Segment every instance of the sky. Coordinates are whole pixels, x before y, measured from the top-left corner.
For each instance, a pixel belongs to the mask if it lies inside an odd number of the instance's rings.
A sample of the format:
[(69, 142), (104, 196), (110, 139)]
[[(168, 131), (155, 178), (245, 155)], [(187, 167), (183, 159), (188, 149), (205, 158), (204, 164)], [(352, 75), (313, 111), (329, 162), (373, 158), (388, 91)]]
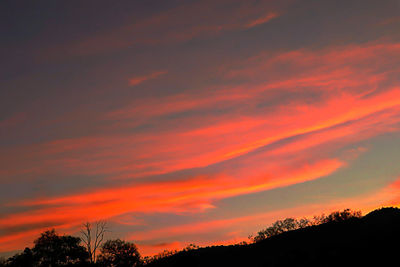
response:
[(400, 200), (400, 0), (350, 0), (345, 1), (315, 0), (243, 1), (229, 0), (57, 1), (19, 1), (3, 0), (0, 10), (0, 255), (11, 255), (29, 245), (46, 229), (55, 228), (59, 233), (77, 235), (83, 222), (108, 221), (109, 231), (106, 238), (120, 238), (136, 243), (142, 255), (151, 255), (165, 250), (180, 249), (191, 243), (202, 246), (238, 243), (277, 220), (289, 217), (308, 217), (346, 208), (367, 212), (381, 206), (398, 206)]

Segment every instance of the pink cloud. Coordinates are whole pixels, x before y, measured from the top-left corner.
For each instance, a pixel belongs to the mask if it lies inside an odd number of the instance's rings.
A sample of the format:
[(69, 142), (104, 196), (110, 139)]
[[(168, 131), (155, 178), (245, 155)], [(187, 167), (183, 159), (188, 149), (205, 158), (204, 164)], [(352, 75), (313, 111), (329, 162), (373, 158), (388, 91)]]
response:
[(5, 119), (1, 121), (0, 122), (0, 128), (4, 128), (13, 127), (17, 125), (18, 124), (22, 123), (26, 120), (27, 114), (24, 112), (18, 112), (20, 113), (16, 113), (10, 117)]
[[(257, 24), (265, 23), (269, 20), (276, 14), (283, 12), (287, 7), (287, 3), (275, 3), (268, 1), (262, 1), (230, 2), (225, 0), (221, 1), (210, 1), (191, 2), (184, 3), (175, 7), (153, 15), (144, 19), (131, 21), (126, 23), (122, 26), (117, 26), (108, 30), (93, 34), (82, 40), (69, 43), (64, 46), (51, 47), (41, 56), (46, 57), (60, 57), (60, 50), (69, 55), (81, 55), (94, 54), (106, 51), (110, 51), (122, 49), (140, 44), (151, 45), (169, 44), (183, 42), (198, 38), (211, 37), (229, 31), (241, 30), (245, 28), (253, 27)], [(260, 17), (254, 21), (253, 17)]]
[[(185, 212), (202, 212), (206, 209), (213, 208), (211, 204), (215, 200), (233, 196), (255, 192), (307, 181), (328, 175), (341, 167), (342, 163), (334, 159), (328, 159), (290, 169), (275, 170), (275, 177), (250, 177), (246, 179), (239, 180), (235, 183), (231, 183), (232, 179), (224, 175), (208, 177), (196, 177), (190, 180), (161, 182), (138, 185), (127, 185), (118, 188), (102, 189), (95, 191), (61, 197), (34, 199), (11, 205), (32, 206), (39, 205), (43, 207), (30, 211), (7, 215), (0, 219), (0, 226), (4, 228), (10, 227), (23, 226), (29, 221), (30, 225), (56, 221), (63, 222), (59, 227), (78, 225), (84, 221), (90, 221), (118, 217), (117, 222), (122, 220), (120, 216), (126, 213), (138, 212), (142, 213), (165, 212), (180, 213)], [(2, 239), (12, 240), (23, 238), (23, 234), (4, 235)], [(34, 230), (42, 229), (35, 226), (33, 230), (24, 231), (28, 235)]]
[[(277, 55), (261, 54), (246, 61), (229, 66), (221, 71), (226, 80), (241, 78), (244, 82), (237, 86), (201, 91), (150, 99), (139, 99), (129, 105), (98, 116), (113, 130), (111, 134), (95, 135), (9, 148), (1, 148), (0, 171), (3, 177), (23, 175), (49, 175), (60, 173), (67, 175), (103, 175), (110, 179), (127, 179), (127, 186), (89, 189), (52, 197), (28, 198), (20, 201), (19, 205), (32, 209), (25, 212), (9, 214), (0, 219), (0, 226), (23, 225), (28, 221), (35, 223), (62, 221), (73, 226), (86, 220), (118, 217), (120, 223), (130, 223), (122, 215), (129, 213), (161, 212), (176, 213), (200, 213), (216, 207), (215, 200), (297, 184), (327, 176), (339, 169), (348, 166), (354, 158), (365, 150), (349, 152), (340, 156), (334, 155), (338, 150), (385, 133), (397, 131), (400, 118), (400, 89), (390, 76), (400, 71), (395, 63), (400, 53), (399, 44), (365, 44), (317, 50), (306, 50), (283, 52)], [(143, 181), (148, 175), (172, 173), (188, 169), (195, 174), (177, 174), (176, 181), (160, 182)], [(288, 74), (275, 76), (268, 81), (268, 74), (281, 64), (288, 66)], [(299, 96), (283, 104), (275, 104), (274, 99), (282, 92)], [(152, 121), (156, 122), (154, 128), (139, 132), (125, 131)], [(134, 85), (159, 76), (163, 72), (156, 72), (146, 76), (133, 78)], [(23, 238), (23, 234), (19, 233), (3, 237), (5, 241)], [(300, 97), (308, 93), (318, 93), (318, 98), (310, 100)], [(159, 118), (176, 113), (186, 113), (166, 121)], [(220, 110), (234, 110), (225, 113)], [(139, 183), (135, 178), (143, 178)], [(42, 205), (38, 210), (34, 205)]]
[(159, 71), (146, 75), (142, 76), (138, 76), (134, 77), (129, 80), (129, 84), (132, 86), (135, 86), (140, 84), (148, 80), (154, 79), (160, 77), (158, 76), (164, 75), (168, 72), (166, 71)]
[(272, 13), (274, 12), (270, 13), (269, 13), (257, 19), (250, 22), (246, 25), (246, 28), (250, 28), (258, 26), (262, 24), (264, 24), (272, 20), (273, 19), (277, 18), (280, 15), (277, 13)]
[[(243, 241), (248, 241), (246, 237), (264, 228), (278, 219), (290, 218), (302, 218), (306, 217), (311, 219), (315, 215), (328, 214), (331, 212), (348, 208), (355, 210), (361, 210), (364, 215), (373, 210), (385, 206), (396, 206), (400, 205), (400, 197), (398, 189), (400, 178), (396, 181), (378, 190), (372, 194), (355, 196), (356, 197), (342, 198), (336, 199), (332, 201), (321, 202), (313, 204), (295, 206), (290, 208), (251, 214), (243, 216), (204, 221), (194, 223), (165, 227), (142, 232), (132, 232), (127, 238), (131, 240), (138, 240), (142, 242), (149, 242), (149, 240), (178, 240), (181, 244), (190, 242), (191, 238), (196, 238), (201, 240), (201, 236), (210, 233), (217, 232), (221, 234), (225, 234), (226, 239), (213, 242), (209, 240), (200, 241), (196, 243), (206, 246), (217, 244), (234, 244)], [(150, 255), (154, 254), (154, 250), (149, 250), (146, 246), (140, 247), (145, 255)], [(232, 229), (240, 229), (232, 233)], [(159, 251), (166, 247), (160, 246)], [(231, 239), (232, 234), (237, 237)]]

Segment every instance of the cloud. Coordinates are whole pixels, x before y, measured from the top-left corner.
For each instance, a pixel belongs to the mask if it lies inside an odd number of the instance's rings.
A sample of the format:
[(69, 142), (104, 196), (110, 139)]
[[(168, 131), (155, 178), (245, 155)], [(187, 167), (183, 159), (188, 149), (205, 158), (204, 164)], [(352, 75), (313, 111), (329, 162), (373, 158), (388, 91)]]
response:
[[(51, 221), (64, 222), (58, 227), (64, 227), (72, 225), (78, 225), (84, 221), (93, 221), (122, 215), (126, 213), (137, 212), (143, 213), (166, 212), (174, 213), (201, 212), (212, 207), (211, 202), (223, 198), (266, 190), (312, 180), (329, 174), (341, 167), (342, 163), (334, 159), (329, 159), (290, 169), (284, 169), (270, 177), (250, 177), (246, 179), (241, 179), (232, 184), (232, 177), (226, 177), (225, 175), (205, 177), (196, 177), (189, 180), (160, 182), (144, 184), (127, 185), (117, 188), (103, 189), (86, 193), (50, 198), (33, 199), (8, 205), (15, 206), (33, 207), (33, 210), (3, 216), (0, 220), (0, 227), (4, 228), (11, 227), (29, 228), (40, 229), (36, 226)], [(12, 238), (4, 233), (2, 238)], [(15, 237), (20, 237), (20, 235), (11, 235)], [(30, 234), (30, 229), (25, 231)]]
[(395, 16), (395, 17), (386, 18), (379, 23), (378, 26), (386, 26), (391, 24), (395, 24), (400, 22), (400, 18), (399, 16)]
[[(60, 173), (69, 177), (68, 189), (50, 196), (42, 192), (26, 196), (21, 200), (8, 202), (7, 211), (0, 220), (0, 227), (17, 226), (15, 233), (1, 236), (6, 241), (19, 240), (36, 231), (46, 222), (65, 222), (59, 227), (71, 227), (84, 221), (117, 217), (120, 224), (129, 225), (129, 220), (122, 216), (127, 213), (141, 213), (196, 214), (218, 209), (217, 200), (298, 184), (328, 176), (341, 168), (347, 167), (365, 149), (355, 153), (346, 148), (382, 134), (398, 131), (400, 119), (400, 90), (397, 79), (399, 70), (396, 57), (400, 52), (400, 45), (392, 43), (353, 45), (310, 50), (283, 51), (277, 54), (263, 53), (242, 61), (223, 66), (220, 74), (224, 82), (238, 81), (234, 86), (213, 87), (148, 98), (138, 98), (128, 105), (98, 114), (100, 134), (96, 133), (74, 138), (56, 140), (15, 147), (0, 148), (0, 176), (21, 184), (28, 174), (32, 177), (53, 177), (45, 183), (50, 187), (58, 183)], [(133, 78), (135, 84), (160, 76), (163, 72), (156, 72), (145, 76)], [(94, 176), (100, 181), (82, 187), (82, 178)], [(283, 67), (287, 70), (284, 74), (277, 70)]]
[(264, 24), (272, 20), (273, 19), (277, 18), (280, 15), (276, 13), (268, 13), (268, 14), (250, 22), (246, 25), (246, 28), (250, 28), (258, 26), (262, 24)]
[[(348, 137), (354, 142), (367, 138), (365, 133), (369, 132), (368, 138), (396, 129), (395, 125), (398, 120), (399, 90), (391, 80), (390, 72), (397, 73), (393, 60), (400, 49), (397, 44), (367, 44), (363, 46), (340, 47), (313, 51), (302, 51), (286, 52), (270, 57), (262, 55), (250, 59), (242, 66), (232, 66), (226, 73), (226, 78), (244, 77), (251, 80), (273, 70), (275, 66), (289, 63), (287, 77), (278, 77), (268, 82), (262, 81), (226, 88), (147, 99), (139, 99), (130, 105), (101, 115), (107, 123), (104, 129), (112, 129), (112, 134), (60, 140), (31, 146), (2, 150), (1, 174), (12, 176), (27, 173), (47, 175), (60, 172), (73, 175), (95, 175), (104, 174), (110, 177), (126, 177), (133, 178), (172, 172), (186, 169), (204, 167), (237, 157), (280, 141), (301, 135), (313, 134), (301, 144), (296, 140), (298, 152), (312, 145), (321, 145)], [(127, 129), (144, 126), (147, 131), (124, 133)], [(321, 66), (320, 60), (330, 63), (326, 66)], [(348, 124), (335, 130), (330, 128)], [(296, 95), (292, 100), (289, 95)], [(308, 98), (310, 92), (313, 98)]]
[[(348, 208), (360, 210), (365, 214), (374, 209), (384, 206), (396, 206), (400, 205), (400, 201), (398, 188), (400, 183), (400, 177), (398, 179), (377, 190), (372, 194), (363, 195), (347, 198), (340, 198), (326, 202), (304, 205), (299, 205), (291, 208), (275, 210), (267, 212), (256, 213), (243, 216), (203, 221), (187, 224), (182, 224), (137, 232), (131, 232), (126, 238), (129, 240), (133, 240), (138, 244), (143, 255), (153, 255), (164, 249), (179, 249), (183, 248), (185, 244), (192, 242), (194, 237), (199, 240), (196, 244), (208, 245), (219, 244), (231, 244), (245, 240), (248, 235), (257, 231), (278, 219), (289, 217), (310, 217), (324, 213), (326, 214), (333, 211)], [(21, 243), (26, 244), (38, 235), (39, 231), (42, 231), (48, 228), (32, 227), (34, 229), (1, 236), (0, 239), (2, 245), (0, 249), (4, 251), (14, 250), (21, 247)], [(207, 233), (216, 232), (222, 234), (231, 232), (234, 229), (239, 229), (238, 235), (243, 239), (237, 237), (231, 240), (229, 235), (224, 236), (229, 239), (218, 239), (218, 241), (214, 241), (207, 239), (202, 241), (201, 236), (207, 236)], [(71, 231), (71, 224), (59, 225), (57, 229), (61, 231)], [(155, 240), (180, 240), (169, 242)], [(122, 195), (120, 192), (115, 195)]]
[[(185, 244), (184, 244), (180, 242), (168, 242), (154, 243), (144, 242), (141, 242), (137, 243), (140, 248), (141, 254), (144, 256), (152, 256), (161, 253), (166, 250), (168, 251), (172, 251), (179, 250), (185, 247)], [(143, 254), (142, 251), (146, 251), (146, 254)]]
[[(177, 240), (182, 244), (194, 239), (201, 240), (197, 244), (209, 245), (218, 244), (232, 244), (247, 240), (247, 236), (253, 234), (277, 220), (287, 218), (301, 218), (306, 217), (311, 219), (314, 215), (327, 214), (331, 212), (348, 208), (355, 210), (361, 210), (364, 215), (373, 210), (385, 206), (396, 206), (400, 205), (400, 199), (398, 191), (400, 177), (397, 180), (377, 190), (372, 194), (343, 198), (338, 198), (332, 201), (322, 201), (317, 203), (304, 205), (300, 204), (294, 207), (251, 214), (243, 216), (196, 222), (188, 224), (182, 224), (144, 231), (138, 232), (133, 232), (126, 237), (131, 240), (137, 240), (139, 243), (144, 242), (157, 242), (157, 240)], [(204, 241), (201, 237), (216, 232), (225, 237), (215, 242), (206, 239)], [(148, 255), (154, 254), (153, 250), (149, 250), (146, 246), (139, 246), (143, 254)], [(233, 233), (238, 236), (232, 240), (230, 236), (233, 229), (240, 229)], [(159, 250), (164, 248), (162, 245)], [(184, 247), (181, 245), (180, 249)]]
[[(184, 3), (151, 15), (145, 18), (128, 21), (121, 25), (114, 25), (105, 30), (89, 35), (85, 38), (47, 49), (48, 55), (55, 57), (62, 51), (70, 55), (83, 55), (94, 54), (113, 51), (127, 48), (137, 45), (159, 45), (185, 42), (197, 38), (205, 38), (215, 36), (224, 32), (241, 30), (255, 26), (266, 22), (281, 13), (287, 6), (290, 1), (283, 1), (276, 3), (261, 1), (210, 1), (197, 1)], [(138, 17), (133, 14), (132, 17)], [(255, 20), (254, 17), (260, 17)]]
[(16, 113), (10, 117), (2, 120), (0, 120), (0, 128), (4, 128), (13, 127), (25, 121), (27, 116), (28, 115), (24, 112), (20, 112)]
[[(105, 174), (111, 177), (125, 176), (130, 178), (207, 166), (240, 156), (278, 141), (331, 128), (347, 123), (347, 127), (341, 128), (356, 141), (361, 131), (381, 134), (397, 122), (397, 108), (399, 104), (399, 90), (391, 80), (391, 73), (397, 73), (394, 59), (400, 49), (398, 44), (367, 44), (363, 46), (332, 47), (314, 51), (305, 50), (280, 53), (271, 57), (262, 54), (227, 69), (225, 73), (226, 79), (244, 78), (258, 83), (250, 82), (227, 88), (199, 91), (150, 99), (140, 98), (131, 104), (99, 116), (106, 122), (104, 129), (112, 129), (112, 134), (61, 140), (14, 149), (2, 149), (2, 174), (13, 176), (24, 173), (49, 174), (60, 171), (64, 173), (92, 175)], [(287, 64), (288, 70), (284, 77), (278, 76), (273, 79), (267, 75), (281, 64)], [(326, 142), (331, 142), (345, 135), (332, 129), (330, 138), (325, 134)], [(310, 137), (310, 141), (304, 141), (303, 148), (322, 139)], [(146, 131), (124, 133), (129, 129), (144, 126)], [(377, 118), (382, 118), (381, 126), (385, 128), (376, 128)], [(144, 77), (158, 76), (159, 71)], [(356, 121), (363, 120), (363, 126)], [(267, 82), (259, 77), (272, 80)]]
[[(335, 171), (343, 165), (341, 162), (335, 159), (319, 160), (315, 163), (291, 168), (282, 168), (279, 174), (276, 174), (272, 177), (249, 177), (245, 179), (239, 180), (234, 184), (228, 184), (232, 177), (227, 177), (223, 175), (207, 177), (196, 177), (188, 180), (159, 182), (142, 184), (126, 185), (120, 188), (104, 189), (82, 194), (54, 198), (31, 200), (12, 204), (25, 206), (48, 205), (51, 209), (55, 211), (59, 210), (58, 205), (71, 205), (71, 213), (73, 209), (85, 209), (97, 206), (101, 206), (108, 207), (115, 206), (120, 208), (114, 209), (109, 209), (111, 216), (116, 216), (122, 211), (122, 213), (135, 211), (146, 212), (151, 212), (164, 209), (181, 210), (187, 204), (193, 202), (202, 204), (206, 201), (217, 199), (289, 185), (314, 179), (325, 176)], [(32, 223), (43, 221), (45, 215), (55, 219), (57, 215), (55, 213), (47, 214), (48, 210), (42, 211), (40, 210), (32, 212), (29, 220)], [(14, 225), (23, 224), (26, 218), (18, 216), (0, 219), (0, 225), (7, 225), (11, 223)], [(76, 216), (81, 217), (90, 214), (94, 215), (99, 213), (84, 213), (76, 212)], [(59, 215), (63, 219), (72, 216), (60, 211)], [(105, 213), (104, 217), (111, 217)], [(107, 209), (101, 209), (104, 213)], [(75, 204), (81, 206), (76, 208)]]
[(146, 75), (142, 76), (138, 76), (134, 77), (129, 80), (129, 85), (131, 86), (135, 86), (140, 84), (148, 80), (154, 79), (159, 77), (159, 76), (163, 75), (167, 73), (167, 71), (159, 71)]

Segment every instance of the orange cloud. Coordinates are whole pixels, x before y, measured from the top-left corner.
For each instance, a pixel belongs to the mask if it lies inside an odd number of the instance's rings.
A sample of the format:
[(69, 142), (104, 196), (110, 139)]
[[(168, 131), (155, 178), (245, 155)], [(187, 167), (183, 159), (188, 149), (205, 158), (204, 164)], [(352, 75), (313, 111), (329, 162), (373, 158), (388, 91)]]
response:
[[(267, 84), (245, 85), (196, 93), (191, 93), (146, 100), (140, 99), (131, 106), (119, 109), (106, 115), (107, 120), (112, 121), (113, 135), (87, 137), (54, 141), (48, 143), (16, 148), (8, 148), (2, 149), (0, 166), (2, 177), (26, 174), (45, 174), (60, 173), (93, 175), (104, 174), (112, 178), (135, 178), (193, 168), (207, 166), (240, 156), (276, 142), (301, 135), (309, 135), (308, 139), (290, 142), (290, 148), (281, 148), (279, 154), (291, 155), (296, 142), (298, 151), (314, 146), (335, 142), (348, 138), (355, 142), (397, 129), (393, 126), (399, 118), (399, 88), (391, 86), (386, 66), (392, 66), (393, 60), (400, 52), (399, 44), (368, 44), (364, 46), (354, 46), (325, 49), (316, 51), (299, 51), (285, 52), (272, 57), (261, 55), (245, 62), (245, 68), (239, 67), (227, 77), (257, 77), (272, 70), (277, 64), (288, 63), (292, 64), (295, 71), (289, 72), (286, 80), (281, 77)], [(296, 92), (301, 90), (314, 92), (322, 90), (326, 94), (313, 103), (305, 103), (300, 99), (285, 105), (274, 106), (269, 109), (254, 109), (264, 102), (273, 102), (273, 92), (283, 88), (290, 92)], [(214, 110), (220, 108), (237, 111), (231, 113), (205, 114), (199, 117), (188, 116), (164, 123), (157, 120), (159, 116), (190, 111)], [(156, 120), (158, 127), (142, 133), (118, 134), (118, 132), (134, 126), (139, 126), (152, 120)], [(330, 64), (325, 67), (320, 67), (321, 58)], [(366, 71), (364, 67), (372, 60), (374, 64)], [(329, 128), (349, 124), (339, 130)], [(390, 72), (396, 72), (396, 68), (391, 68)], [(279, 149), (272, 153), (278, 153)]]
[[(400, 46), (396, 44), (367, 44), (363, 46), (352, 46), (309, 51), (305, 50), (286, 52), (273, 56), (263, 54), (228, 68), (222, 76), (227, 80), (240, 78), (246, 81), (237, 86), (220, 88), (150, 99), (139, 99), (130, 105), (98, 116), (106, 129), (113, 129), (100, 135), (58, 140), (25, 146), (0, 148), (0, 177), (10, 177), (20, 182), (26, 174), (40, 176), (53, 176), (57, 179), (55, 174), (104, 176), (111, 184), (113, 179), (127, 179), (126, 185), (121, 187), (74, 189), (75, 193), (66, 192), (63, 196), (27, 198), (15, 203), (26, 208), (26, 212), (9, 213), (0, 219), (0, 227), (25, 226), (27, 221), (38, 224), (62, 221), (72, 225), (84, 221), (121, 216), (126, 213), (166, 212), (175, 213), (201, 212), (215, 207), (215, 200), (296, 184), (326, 176), (344, 166), (348, 166), (351, 157), (339, 157), (335, 153), (344, 147), (384, 133), (397, 131), (400, 120), (400, 89), (391, 77), (399, 71), (395, 60), (400, 53)], [(148, 175), (172, 174), (175, 181), (153, 182)], [(136, 84), (160, 76), (160, 71), (147, 76), (134, 78), (132, 83)], [(287, 77), (274, 73), (274, 68), (280, 65), (288, 66)], [(135, 132), (130, 129), (144, 125), (142, 131)], [(158, 180), (168, 180), (165, 175)], [(284, 99), (288, 101), (283, 103), (276, 100)], [(270, 81), (269, 72), (274, 74)]]
[[(144, 243), (139, 244), (141, 254), (144, 256), (152, 256), (161, 253), (165, 250), (172, 251), (179, 250), (185, 247), (185, 244), (176, 241), (174, 242), (167, 242), (143, 244)], [(146, 251), (145, 255), (142, 251)]]
[[(0, 219), (0, 226), (4, 228), (22, 226), (28, 222), (33, 225), (45, 222), (58, 221), (68, 225), (76, 225), (88, 220), (96, 220), (118, 216), (130, 212), (150, 213), (155, 212), (191, 212), (210, 208), (212, 201), (223, 198), (265, 190), (311, 180), (328, 175), (343, 165), (336, 160), (324, 160), (313, 164), (287, 170), (282, 169), (280, 174), (276, 173), (274, 177), (256, 177), (239, 180), (233, 184), (231, 178), (223, 176), (207, 177), (200, 177), (183, 181), (171, 181), (148, 184), (127, 186), (111, 189), (103, 189), (89, 193), (44, 199), (31, 200), (12, 205), (34, 206), (38, 205), (43, 208), (30, 211), (8, 215)], [(6, 235), (2, 238), (14, 238)]]
[[(236, 238), (232, 239), (220, 240), (218, 242), (204, 241), (196, 244), (210, 245), (219, 244), (233, 244), (242, 241), (247, 241), (247, 236), (253, 234), (279, 219), (283, 219), (288, 217), (301, 218), (305, 217), (311, 218), (315, 215), (319, 215), (323, 213), (328, 214), (331, 212), (348, 208), (355, 210), (361, 210), (364, 215), (377, 208), (385, 206), (396, 206), (400, 204), (400, 194), (398, 190), (400, 178), (394, 182), (378, 190), (374, 194), (356, 196), (356, 197), (337, 199), (331, 201), (305, 205), (301, 205), (294, 207), (261, 213), (252, 214), (244, 216), (193, 223), (160, 228), (142, 232), (137, 232), (131, 233), (127, 238), (131, 240), (136, 240), (140, 242), (149, 242), (149, 240), (180, 240), (181, 244), (190, 242), (190, 238), (198, 237), (208, 233), (216, 232), (229, 233), (234, 229), (240, 229), (234, 234), (243, 238), (241, 239)], [(154, 254), (154, 250), (149, 250), (146, 246), (140, 247), (145, 255), (150, 255)], [(164, 249), (161, 246), (159, 250)]]
[[(290, 169), (289, 168), (273, 169), (278, 173), (271, 177), (249, 177), (234, 184), (230, 184), (231, 178), (226, 176), (198, 177), (189, 180), (160, 182), (140, 185), (141, 184), (105, 190), (100, 190), (90, 193), (55, 198), (32, 200), (20, 203), (17, 205), (79, 205), (85, 204), (92, 205), (113, 206), (115, 201), (124, 199), (124, 203), (138, 203), (138, 205), (132, 204), (128, 204), (133, 210), (125, 211), (142, 211), (141, 209), (153, 210), (151, 204), (155, 204), (153, 208), (184, 203), (188, 201), (207, 199), (217, 199), (242, 194), (275, 188), (318, 178), (330, 174), (344, 164), (335, 159), (328, 159), (326, 160), (321, 160), (313, 164), (308, 164)], [(9, 222), (15, 224), (23, 223), (24, 219), (18, 219), (15, 217), (0, 220), (0, 224)], [(33, 223), (37, 220), (43, 220), (43, 216), (35, 216), (35, 211), (29, 222)], [(54, 219), (54, 213), (48, 215)], [(67, 215), (61, 213), (62, 219)], [(150, 205), (142, 205), (147, 202)]]
[[(4, 153), (2, 173), (7, 174), (32, 172), (36, 169), (42, 173), (53, 168), (62, 169), (68, 173), (105, 174), (118, 176), (124, 173), (129, 177), (144, 175), (164, 173), (189, 168), (206, 166), (229, 159), (283, 139), (304, 134), (313, 134), (299, 146), (299, 141), (292, 141), (291, 148), (285, 153), (293, 153), (293, 147), (296, 143), (299, 150), (345, 138), (355, 141), (393, 130), (390, 126), (398, 121), (399, 91), (396, 89), (367, 98), (361, 98), (345, 95), (335, 100), (331, 100), (320, 107), (314, 107), (294, 106), (266, 118), (236, 118), (231, 121), (225, 120), (215, 125), (177, 133), (173, 131), (159, 136), (120, 136), (101, 138), (88, 138), (57, 141), (27, 149), (35, 154), (17, 150)], [(31, 166), (22, 167), (15, 162), (24, 162), (24, 156)], [(336, 127), (344, 123), (349, 123), (339, 129), (328, 129), (332, 127)], [(354, 106), (350, 113), (345, 107), (349, 105)], [(273, 117), (280, 118), (278, 125)], [(326, 133), (317, 133), (323, 129)], [(170, 146), (171, 142), (178, 146)], [(57, 154), (64, 155), (61, 159)], [(284, 148), (279, 148), (274, 153)], [(43, 161), (48, 166), (43, 166)], [(18, 157), (18, 161), (13, 159)], [(37, 159), (39, 163), (32, 159)]]

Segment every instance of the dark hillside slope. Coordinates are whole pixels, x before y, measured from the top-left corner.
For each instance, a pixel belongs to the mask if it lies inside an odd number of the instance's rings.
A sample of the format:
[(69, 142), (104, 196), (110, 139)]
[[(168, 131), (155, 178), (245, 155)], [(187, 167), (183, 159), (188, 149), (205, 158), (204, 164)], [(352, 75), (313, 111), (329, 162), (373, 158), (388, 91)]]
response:
[(284, 233), (254, 244), (239, 246), (224, 246), (203, 248), (195, 250), (180, 252), (172, 256), (161, 259), (148, 265), (152, 267), (162, 267), (166, 266), (177, 267), (199, 266), (203, 267), (222, 266), (350, 266), (400, 266), (400, 210), (393, 208), (384, 208), (373, 212), (361, 218), (354, 218), (341, 222), (332, 222)]

